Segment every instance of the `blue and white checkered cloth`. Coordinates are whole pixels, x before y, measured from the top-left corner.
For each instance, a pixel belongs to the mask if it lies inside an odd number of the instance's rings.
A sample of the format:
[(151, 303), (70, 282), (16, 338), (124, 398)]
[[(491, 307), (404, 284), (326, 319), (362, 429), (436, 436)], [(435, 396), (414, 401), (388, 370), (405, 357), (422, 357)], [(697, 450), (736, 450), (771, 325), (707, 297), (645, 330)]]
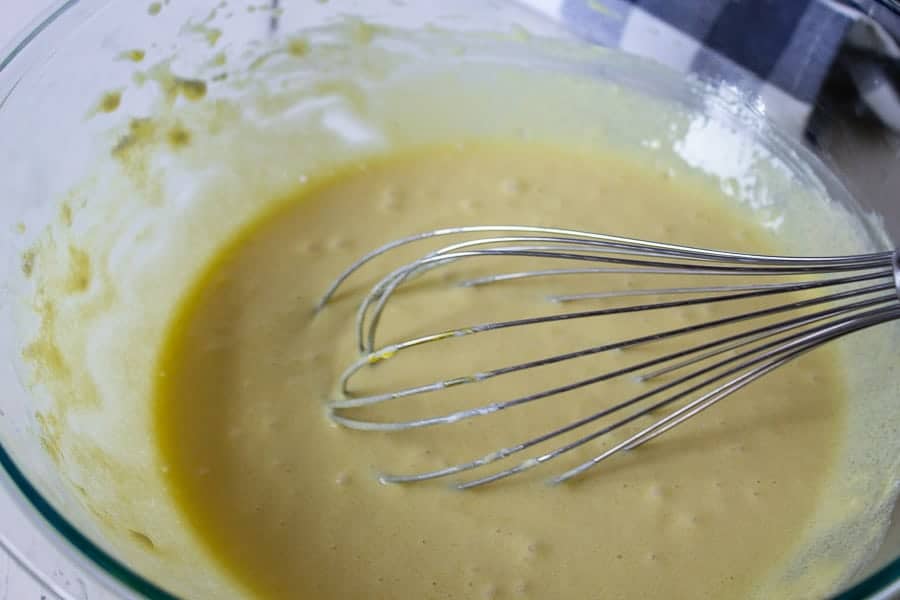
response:
[(589, 41), (655, 59), (671, 67), (717, 81), (724, 80), (760, 98), (769, 113), (779, 124), (800, 135), (831, 71), (838, 63), (848, 72), (865, 104), (889, 127), (900, 132), (900, 100), (890, 74), (900, 71), (900, 14), (881, 3), (887, 0), (524, 0), (526, 4), (560, 21), (568, 30)]

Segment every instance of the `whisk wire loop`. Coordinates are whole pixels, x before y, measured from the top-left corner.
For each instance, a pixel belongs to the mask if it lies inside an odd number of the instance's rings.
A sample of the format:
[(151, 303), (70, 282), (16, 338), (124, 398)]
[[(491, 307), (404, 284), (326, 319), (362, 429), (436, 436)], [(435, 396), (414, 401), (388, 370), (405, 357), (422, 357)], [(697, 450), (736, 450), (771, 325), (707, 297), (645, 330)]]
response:
[[(542, 465), (665, 408), (672, 411), (550, 480), (557, 484), (576, 477), (621, 451), (634, 449), (689, 420), (753, 382), (823, 344), (849, 334), (900, 318), (900, 260), (895, 252), (819, 257), (771, 256), (692, 247), (575, 230), (532, 226), (498, 225), (439, 229), (392, 241), (364, 255), (338, 276), (316, 306), (317, 313), (336, 300), (344, 283), (370, 263), (401, 247), (451, 237), (465, 238), (429, 251), (387, 273), (373, 284), (358, 305), (355, 324), (359, 357), (341, 373), (335, 397), (326, 404), (329, 417), (337, 424), (356, 430), (389, 431), (445, 426), (517, 407), (628, 375), (648, 384), (670, 374), (673, 378), (558, 427), (475, 458), (428, 472), (380, 475), (384, 483), (408, 483), (443, 478), (485, 468), (631, 409), (630, 413), (550, 449), (483, 476), (454, 483), (457, 488), (468, 489), (504, 479)], [(569, 321), (797, 294), (778, 304), (699, 321), (683, 326), (522, 362), (374, 394), (355, 394), (351, 381), (362, 371), (423, 346), (491, 331)], [(499, 321), (488, 321), (411, 338), (377, 347), (376, 338), (386, 306), (405, 284), (436, 270), (476, 263), (502, 263), (506, 258), (526, 259), (536, 267), (461, 279), (459, 286), (476, 288), (529, 279), (586, 281), (611, 274), (717, 278), (712, 284), (552, 294), (546, 300), (564, 304), (645, 298), (649, 301)], [(351, 414), (353, 410), (431, 394), (463, 385), (477, 394), (475, 383), (602, 353), (655, 343), (756, 320), (757, 325), (600, 373), (516, 397), (491, 401), (477, 406), (409, 420), (379, 421)], [(736, 278), (736, 283), (723, 283), (720, 278)]]

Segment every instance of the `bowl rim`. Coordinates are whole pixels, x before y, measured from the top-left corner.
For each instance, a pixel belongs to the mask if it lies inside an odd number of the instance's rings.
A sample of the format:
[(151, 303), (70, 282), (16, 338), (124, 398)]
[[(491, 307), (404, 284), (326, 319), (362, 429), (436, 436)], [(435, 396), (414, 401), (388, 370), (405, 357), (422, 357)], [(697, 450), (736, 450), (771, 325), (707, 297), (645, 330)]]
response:
[[(67, 519), (30, 481), (0, 439), (0, 489), (6, 491), (19, 505), (40, 534), (103, 586), (120, 596), (145, 598), (151, 600), (182, 600), (141, 575), (98, 545)], [(78, 24), (61, 24), (60, 19), (77, 7), (91, 14), (114, 0), (54, 0), (0, 49), (0, 110), (15, 90), (18, 80), (12, 67), (22, 64), (21, 73), (27, 73), (32, 65), (27, 55), (34, 49), (35, 41), (47, 35), (50, 30), (62, 29), (62, 35), (77, 30)], [(887, 600), (900, 597), (900, 555), (861, 581), (833, 596), (833, 600)], [(30, 566), (29, 571), (54, 593), (58, 594), (47, 575)]]
[[(151, 600), (181, 600), (136, 572), (95, 543), (70, 522), (35, 488), (15, 462), (4, 446), (0, 442), (0, 465), (3, 477), (0, 481), (0, 487), (14, 499), (44, 539), (49, 541), (96, 581), (120, 597), (134, 597), (134, 593)], [(38, 578), (41, 585), (46, 586), (58, 594), (48, 576), (32, 565), (28, 567), (32, 575)]]

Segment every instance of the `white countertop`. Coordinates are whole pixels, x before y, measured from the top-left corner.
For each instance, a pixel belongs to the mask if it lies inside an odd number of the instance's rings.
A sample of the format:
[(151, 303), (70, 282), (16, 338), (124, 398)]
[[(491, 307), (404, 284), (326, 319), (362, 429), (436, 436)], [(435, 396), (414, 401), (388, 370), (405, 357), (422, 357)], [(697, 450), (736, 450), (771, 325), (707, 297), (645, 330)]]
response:
[(13, 35), (22, 29), (37, 15), (53, 3), (53, 0), (0, 0), (0, 48), (6, 45)]

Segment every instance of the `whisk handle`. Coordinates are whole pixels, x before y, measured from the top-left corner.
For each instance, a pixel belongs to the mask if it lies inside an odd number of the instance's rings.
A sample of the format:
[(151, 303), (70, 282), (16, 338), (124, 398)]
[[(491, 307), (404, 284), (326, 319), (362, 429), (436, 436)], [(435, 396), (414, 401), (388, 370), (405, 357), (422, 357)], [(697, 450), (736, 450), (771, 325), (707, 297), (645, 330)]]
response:
[(895, 251), (893, 259), (893, 278), (896, 291), (897, 289), (898, 296), (900, 296), (900, 251)]

